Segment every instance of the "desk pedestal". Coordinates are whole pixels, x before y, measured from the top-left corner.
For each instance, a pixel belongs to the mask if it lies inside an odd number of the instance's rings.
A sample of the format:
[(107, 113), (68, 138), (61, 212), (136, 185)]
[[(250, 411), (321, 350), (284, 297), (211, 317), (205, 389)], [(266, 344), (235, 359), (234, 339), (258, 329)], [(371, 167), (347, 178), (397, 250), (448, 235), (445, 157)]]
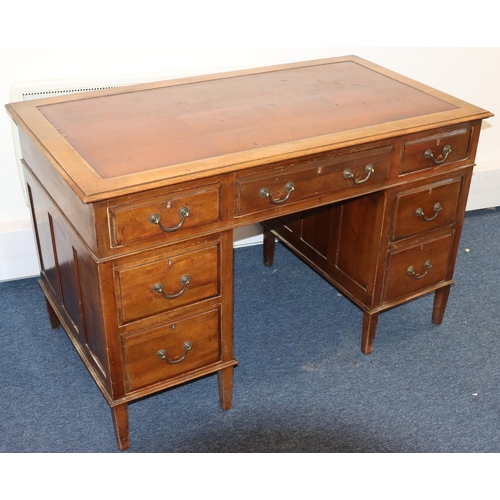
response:
[[(432, 320), (436, 325), (442, 322), (450, 290), (465, 210), (465, 204), (473, 168), (432, 179), (432, 182), (418, 181), (400, 188), (389, 189), (331, 205), (312, 209), (264, 222), (264, 264), (269, 266), (273, 265), (275, 237), (362, 309), (363, 315), (361, 349), (366, 355), (372, 351), (378, 317), (380, 312), (430, 292), (435, 292)], [(432, 207), (433, 211), (426, 214), (422, 207)]]

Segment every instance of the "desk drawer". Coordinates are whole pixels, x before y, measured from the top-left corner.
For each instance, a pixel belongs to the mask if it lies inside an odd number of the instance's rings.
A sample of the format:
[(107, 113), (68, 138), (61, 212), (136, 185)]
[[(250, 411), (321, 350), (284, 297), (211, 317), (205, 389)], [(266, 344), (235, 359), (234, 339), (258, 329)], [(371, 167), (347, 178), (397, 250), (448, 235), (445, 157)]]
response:
[(467, 160), (470, 155), (472, 143), (473, 127), (457, 127), (423, 135), (421, 134), (407, 141), (403, 142), (403, 146), (400, 173), (406, 173), (433, 168), (459, 161)]
[(419, 189), (401, 193), (396, 196), (396, 214), (391, 239), (394, 241), (419, 234), (455, 223), (462, 184), (462, 178), (444, 182), (428, 185)]
[(350, 188), (354, 191), (359, 190), (360, 194), (377, 187), (390, 177), (392, 145), (339, 156), (325, 156), (298, 163), (285, 162), (244, 175), (237, 175), (235, 179), (235, 214), (238, 216), (261, 211), (274, 207), (291, 204), (319, 195), (331, 193), (341, 190), (346, 190)]
[(449, 234), (443, 237), (409, 248), (394, 251), (389, 254), (386, 278), (385, 293), (385, 300), (390, 301), (417, 293), (419, 291), (432, 286), (446, 279), (448, 264), (453, 236)]
[(217, 362), (220, 358), (219, 311), (213, 310), (198, 315), (177, 321), (149, 331), (122, 337), (122, 342), (125, 364), (127, 392), (178, 376)]
[(157, 237), (172, 240), (186, 232), (190, 228), (202, 226), (221, 219), (221, 187), (219, 183), (190, 190), (167, 192), (162, 195), (144, 199), (137, 203), (109, 207), (109, 221), (112, 247), (115, 247), (145, 239)]
[(122, 324), (171, 310), (219, 295), (219, 280), (218, 276), (220, 245), (215, 245), (210, 247), (196, 250), (162, 253), (125, 264), (116, 268), (115, 273), (115, 279), (117, 286), (119, 319)]

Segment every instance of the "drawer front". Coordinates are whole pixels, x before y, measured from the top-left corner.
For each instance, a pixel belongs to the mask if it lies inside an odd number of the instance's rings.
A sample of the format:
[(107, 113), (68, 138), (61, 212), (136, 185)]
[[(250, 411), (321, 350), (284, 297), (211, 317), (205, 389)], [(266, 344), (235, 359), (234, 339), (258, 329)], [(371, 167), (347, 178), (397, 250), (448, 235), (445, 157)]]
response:
[(115, 273), (119, 297), (118, 302), (119, 319), (122, 324), (171, 310), (219, 295), (218, 269), (219, 265), (219, 245), (184, 253), (161, 254), (157, 257), (152, 257), (141, 263), (132, 263), (116, 269)]
[(111, 239), (111, 245), (115, 247), (145, 239), (158, 237), (172, 240), (186, 232), (187, 229), (201, 226), (221, 219), (221, 188), (218, 183), (207, 187), (185, 191), (169, 192), (163, 195), (147, 199), (135, 204), (118, 206), (109, 208), (109, 220)]
[(333, 193), (340, 190), (357, 189), (362, 192), (378, 186), (390, 177), (392, 145), (383, 147), (335, 157), (331, 156), (316, 158), (306, 162), (281, 164), (246, 175), (238, 175), (235, 180), (235, 212), (237, 216), (268, 210), (274, 207), (291, 204), (319, 195)]
[(472, 144), (472, 135), (473, 131), (472, 127), (463, 127), (451, 129), (428, 135), (421, 135), (403, 143), (402, 158), (401, 166), (400, 170), (402, 174), (422, 170), (429, 169), (459, 161), (467, 160), (469, 158)]
[(132, 391), (156, 383), (161, 382), (217, 362), (220, 358), (219, 311), (214, 310), (174, 322), (150, 331), (122, 337), (122, 341), (125, 364), (126, 382), (127, 391)]
[(413, 247), (395, 251), (389, 254), (385, 290), (385, 301), (390, 301), (417, 293), (422, 290), (437, 284), (446, 279), (450, 251), (453, 238), (450, 234), (441, 238)]
[(393, 241), (416, 235), (455, 223), (462, 184), (462, 179), (454, 179), (454, 180), (426, 186), (416, 191), (410, 191), (401, 193), (396, 196), (396, 215), (394, 221), (393, 231), (391, 237)]

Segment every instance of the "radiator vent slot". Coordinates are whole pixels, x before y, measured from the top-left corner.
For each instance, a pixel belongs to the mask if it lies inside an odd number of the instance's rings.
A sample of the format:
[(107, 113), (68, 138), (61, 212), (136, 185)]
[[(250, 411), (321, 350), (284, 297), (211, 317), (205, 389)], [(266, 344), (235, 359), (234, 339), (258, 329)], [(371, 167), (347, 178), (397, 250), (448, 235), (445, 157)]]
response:
[(109, 89), (116, 88), (120, 87), (120, 85), (115, 85), (113, 86), (99, 86), (83, 88), (69, 89), (40, 90), (30, 91), (26, 92), (22, 92), (20, 96), (23, 101), (28, 101), (43, 98), (66, 95), (74, 94), (83, 92)]

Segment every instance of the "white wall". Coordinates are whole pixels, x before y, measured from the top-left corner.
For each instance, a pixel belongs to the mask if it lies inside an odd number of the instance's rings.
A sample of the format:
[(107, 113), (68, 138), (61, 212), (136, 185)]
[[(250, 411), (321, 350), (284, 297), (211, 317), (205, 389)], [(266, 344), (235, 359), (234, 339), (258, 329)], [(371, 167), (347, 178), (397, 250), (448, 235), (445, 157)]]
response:
[[(350, 47), (227, 47), (215, 49), (211, 47), (158, 48), (128, 47), (0, 47), (0, 103), (10, 102), (11, 87), (15, 82), (96, 77), (114, 78), (120, 75), (134, 75), (144, 80), (161, 79), (183, 75), (267, 65), (349, 54), (358, 55), (496, 113), (500, 114), (500, 48), (390, 48)], [(38, 272), (28, 212), (19, 182), (14, 153), (11, 120), (4, 109), (0, 114), (0, 281), (33, 275)], [(484, 123), (477, 158), (477, 165), (472, 187), (468, 209), (500, 205), (500, 117), (496, 116)], [(241, 245), (247, 243), (246, 234), (238, 233), (237, 238)]]

